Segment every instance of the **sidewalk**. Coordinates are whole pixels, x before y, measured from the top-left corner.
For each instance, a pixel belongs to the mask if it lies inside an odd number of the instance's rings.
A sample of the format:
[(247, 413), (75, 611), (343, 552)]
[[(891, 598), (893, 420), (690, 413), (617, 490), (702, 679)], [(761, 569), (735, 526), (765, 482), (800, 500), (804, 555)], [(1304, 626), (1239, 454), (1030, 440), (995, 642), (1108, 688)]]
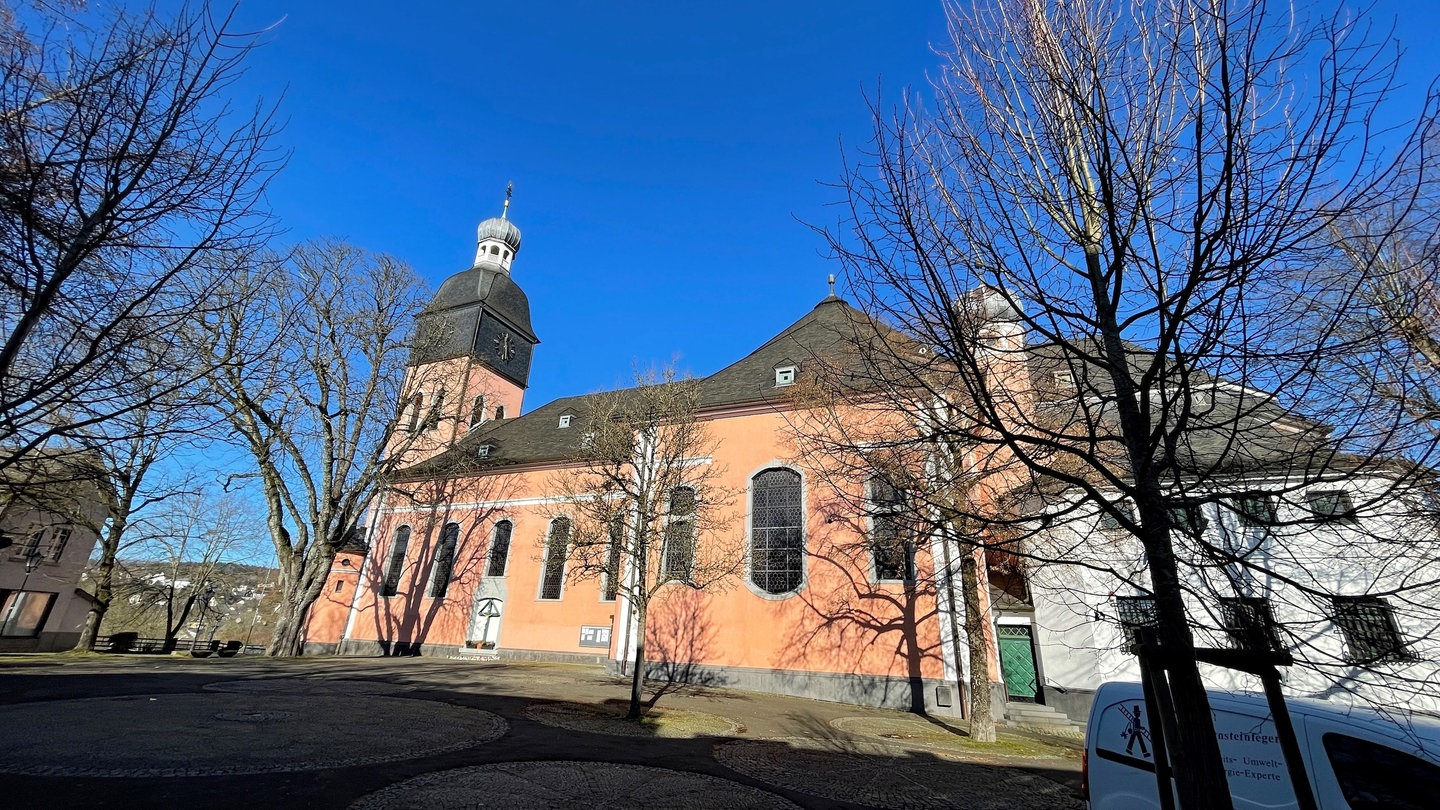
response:
[(713, 688), (681, 687), (662, 693), (647, 723), (622, 720), (629, 684), (593, 668), (541, 664), (485, 663), (407, 658), (191, 659), (138, 656), (0, 656), (0, 792), (27, 807), (247, 807), (364, 808), (465, 806), (546, 807), (583, 803), (603, 807), (865, 807), (1077, 808), (1078, 754), (1074, 743), (1005, 732), (997, 745), (973, 744), (948, 721), (840, 704)]

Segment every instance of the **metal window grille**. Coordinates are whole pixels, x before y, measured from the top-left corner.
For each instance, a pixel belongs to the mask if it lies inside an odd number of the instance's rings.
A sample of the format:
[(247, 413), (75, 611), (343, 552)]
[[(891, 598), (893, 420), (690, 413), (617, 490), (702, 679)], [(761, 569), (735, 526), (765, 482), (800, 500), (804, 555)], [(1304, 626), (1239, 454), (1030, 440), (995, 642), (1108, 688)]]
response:
[(622, 551), (624, 544), (624, 534), (627, 528), (623, 517), (618, 516), (611, 522), (602, 596), (602, 601), (615, 601), (618, 594)]
[(1236, 513), (1242, 526), (1249, 527), (1265, 527), (1274, 525), (1277, 521), (1277, 508), (1275, 499), (1268, 495), (1258, 495), (1235, 498), (1231, 500), (1231, 506)]
[(1307, 502), (1312, 513), (1321, 519), (1345, 522), (1352, 522), (1356, 520), (1355, 508), (1350, 493), (1342, 491), (1312, 491), (1307, 493)]
[(34, 531), (28, 536), (20, 552), (21, 556), (28, 558), (39, 554), (39, 550), (47, 529), (42, 528)]
[(1134, 650), (1140, 642), (1140, 631), (1159, 627), (1157, 602), (1153, 597), (1137, 596), (1116, 596), (1116, 601), (1118, 617), (1126, 638), (1126, 649)]
[(490, 547), (486, 576), (491, 577), (505, 577), (513, 524), (506, 519), (496, 523)]
[(750, 563), (750, 579), (757, 588), (770, 594), (784, 594), (798, 589), (803, 581), (804, 540), (802, 518), (802, 491), (800, 474), (788, 469), (770, 469), (758, 473), (752, 480)]
[(428, 596), (432, 598), (442, 598), (446, 595), (452, 574), (455, 553), (460, 527), (458, 523), (446, 523), (443, 527), (432, 568), (432, 576)]
[(905, 534), (902, 521), (903, 495), (891, 482), (882, 478), (874, 478), (870, 485), (872, 515), (870, 544), (876, 580), (909, 581), (915, 579), (913, 553), (913, 544)]
[(1382, 598), (1369, 596), (1352, 597), (1334, 597), (1335, 622), (1339, 627), (1345, 640), (1349, 660), (1353, 663), (1370, 663), (1394, 660), (1405, 660), (1410, 657), (1394, 617), (1393, 609)]
[(570, 533), (570, 521), (566, 518), (556, 518), (551, 524), (547, 540), (540, 599), (557, 600), (561, 598)]
[(1240, 597), (1236, 598), (1221, 598), (1223, 628), (1229, 637), (1234, 648), (1252, 651), (1283, 651), (1284, 644), (1267, 598)]
[(1193, 537), (1202, 537), (1208, 526), (1208, 521), (1198, 505), (1187, 505), (1183, 506), (1170, 507), (1167, 511), (1169, 522), (1172, 529), (1177, 529)]
[(398, 594), (400, 578), (403, 570), (411, 529), (407, 524), (399, 527), (396, 531), (383, 582), (381, 596), (392, 597)]
[(662, 571), (665, 578), (671, 580), (688, 581), (693, 573), (697, 497), (695, 491), (688, 487), (676, 487), (671, 493), (664, 542)]

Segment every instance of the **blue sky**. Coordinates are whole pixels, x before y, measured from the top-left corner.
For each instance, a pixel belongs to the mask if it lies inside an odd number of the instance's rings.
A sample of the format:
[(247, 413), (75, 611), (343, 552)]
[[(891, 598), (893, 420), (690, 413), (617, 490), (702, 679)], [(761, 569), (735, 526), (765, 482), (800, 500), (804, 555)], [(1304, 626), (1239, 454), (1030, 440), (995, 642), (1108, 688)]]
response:
[[(889, 100), (905, 85), (921, 83), (937, 60), (929, 47), (946, 39), (940, 0), (686, 3), (497, 3), (248, 0), (240, 7), (241, 24), (255, 28), (279, 21), (239, 90), (282, 99), (283, 143), (294, 155), (270, 192), (270, 203), (291, 240), (330, 234), (408, 260), (433, 287), (470, 264), (477, 221), (499, 213), (507, 180), (516, 184), (512, 217), (525, 236), (512, 275), (529, 295), (539, 337), (526, 406), (627, 383), (632, 365), (677, 359), (681, 367), (703, 376), (735, 360), (802, 315), (826, 293), (824, 242), (802, 223), (833, 224), (840, 193), (829, 186), (841, 169), (840, 141), (861, 146), (870, 131), (864, 94), (883, 82)], [(1440, 68), (1430, 37), (1438, 12), (1390, 0), (1376, 4), (1377, 19), (1425, 39), (1410, 43), (1400, 104), (1408, 106)]]

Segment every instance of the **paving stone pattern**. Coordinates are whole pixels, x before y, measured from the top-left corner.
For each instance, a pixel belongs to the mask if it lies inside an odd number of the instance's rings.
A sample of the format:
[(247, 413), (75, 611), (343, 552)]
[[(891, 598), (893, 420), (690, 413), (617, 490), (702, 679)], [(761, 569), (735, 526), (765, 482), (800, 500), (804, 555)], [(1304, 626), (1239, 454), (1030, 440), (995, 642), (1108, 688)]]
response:
[(619, 709), (560, 702), (548, 702), (531, 705), (524, 711), (528, 718), (549, 726), (578, 731), (626, 736), (672, 738), (691, 738), (699, 736), (730, 736), (739, 732), (740, 724), (730, 719), (712, 714), (686, 711), (662, 710), (662, 715), (652, 724), (626, 720)]
[(607, 763), (558, 761), (554, 762), (516, 762), (460, 768), (422, 775), (369, 795), (351, 805), (351, 810), (443, 810), (484, 807), (544, 810), (551, 808), (597, 808), (601, 810), (638, 810), (668, 808), (743, 810), (798, 810), (798, 806), (780, 796), (714, 776), (653, 767)]
[(971, 763), (953, 763), (924, 752), (916, 752), (864, 741), (791, 737), (727, 742), (715, 746), (715, 758), (729, 768), (766, 783), (820, 797), (887, 808), (926, 810), (942, 808), (966, 808), (970, 810), (1013, 810), (1020, 807), (1036, 810), (1080, 810), (1083, 806), (1069, 790), (1052, 781), (1023, 771)]
[(509, 729), (506, 721), (493, 713), (433, 702), (370, 695), (266, 694), (260, 703), (253, 695), (214, 693), (174, 694), (45, 701), (0, 707), (0, 772), (44, 776), (91, 777), (166, 777), (289, 772), (371, 764), (426, 756), (476, 746), (498, 739)]

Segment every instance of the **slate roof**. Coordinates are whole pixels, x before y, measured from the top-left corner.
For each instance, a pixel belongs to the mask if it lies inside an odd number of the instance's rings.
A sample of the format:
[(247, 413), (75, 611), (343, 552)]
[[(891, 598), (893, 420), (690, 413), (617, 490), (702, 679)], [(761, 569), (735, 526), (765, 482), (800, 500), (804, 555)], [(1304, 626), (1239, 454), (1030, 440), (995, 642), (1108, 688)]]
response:
[[(785, 402), (789, 389), (775, 386), (775, 367), (783, 365), (834, 367), (846, 359), (845, 347), (853, 345), (856, 330), (874, 323), (843, 300), (832, 295), (821, 301), (806, 315), (742, 359), (699, 381), (701, 411), (753, 405), (778, 405)], [(586, 428), (590, 401), (596, 394), (560, 398), (516, 418), (486, 422), (463, 437), (454, 448), (398, 473), (399, 480), (412, 480), (439, 475), (456, 475), (509, 465), (557, 462), (577, 456)], [(569, 428), (559, 428), (559, 418), (566, 413), (573, 415)], [(479, 454), (481, 444), (490, 447), (483, 459)]]
[(429, 306), (422, 312), (422, 316), (441, 313), (448, 310), (480, 304), (490, 313), (499, 317), (534, 342), (538, 342), (532, 327), (528, 297), (507, 273), (492, 264), (482, 264), (451, 276), (443, 283)]

